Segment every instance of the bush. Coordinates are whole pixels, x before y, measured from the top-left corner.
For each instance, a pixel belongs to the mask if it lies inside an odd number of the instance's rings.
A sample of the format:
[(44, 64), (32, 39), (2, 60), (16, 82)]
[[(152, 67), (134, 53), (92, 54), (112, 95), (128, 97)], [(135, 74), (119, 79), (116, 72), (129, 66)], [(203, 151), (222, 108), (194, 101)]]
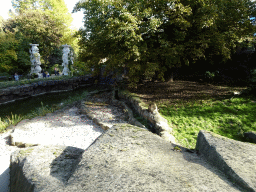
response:
[(90, 72), (91, 71), (90, 69), (86, 64), (86, 63), (78, 61), (75, 61), (74, 64), (72, 71), (74, 76), (77, 76), (84, 75)]
[(209, 80), (213, 80), (214, 76), (215, 78), (215, 73), (214, 72), (206, 71), (205, 76), (206, 79)]
[(251, 82), (254, 84), (256, 84), (256, 69), (252, 69), (254, 70), (251, 70)]

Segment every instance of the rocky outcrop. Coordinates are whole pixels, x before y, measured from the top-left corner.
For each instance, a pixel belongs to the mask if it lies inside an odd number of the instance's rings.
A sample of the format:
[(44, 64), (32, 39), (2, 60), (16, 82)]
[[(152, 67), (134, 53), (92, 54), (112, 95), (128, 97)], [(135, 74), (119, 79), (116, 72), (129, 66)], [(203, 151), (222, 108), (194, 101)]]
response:
[(96, 192), (107, 191), (189, 191), (230, 191), (242, 191), (225, 178), (224, 174), (212, 167), (203, 159), (181, 147), (181, 151), (174, 150), (174, 145), (164, 140), (157, 135), (150, 132), (145, 129), (127, 124), (113, 126), (108, 130), (91, 145), (86, 151), (82, 153), (78, 150), (73, 148), (69, 150), (55, 146), (47, 147), (45, 146), (28, 148), (21, 152), (13, 153), (11, 160), (11, 175), (12, 173), (11, 188), (11, 192), (39, 192), (46, 192), (55, 191), (59, 192), (82, 191), (92, 191)]
[(256, 161), (255, 157), (256, 151), (256, 145), (250, 143), (246, 143), (226, 138), (208, 131), (200, 131), (197, 139), (196, 150), (211, 164), (227, 175), (228, 178), (233, 182), (237, 184), (243, 188), (243, 191), (256, 191)]

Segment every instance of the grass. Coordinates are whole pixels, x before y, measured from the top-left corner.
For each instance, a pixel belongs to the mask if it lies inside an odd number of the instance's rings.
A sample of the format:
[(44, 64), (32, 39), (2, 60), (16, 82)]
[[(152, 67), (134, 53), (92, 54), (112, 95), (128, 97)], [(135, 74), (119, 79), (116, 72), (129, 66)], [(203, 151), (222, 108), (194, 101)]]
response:
[(246, 141), (244, 137), (244, 133), (250, 131), (256, 131), (256, 123), (255, 119), (256, 115), (256, 103), (252, 101), (252, 98), (248, 97), (240, 97), (236, 98), (219, 100), (210, 99), (195, 101), (181, 102), (174, 104), (163, 103), (159, 105), (159, 111), (162, 116), (168, 120), (169, 124), (173, 129), (173, 134), (180, 144), (185, 147), (190, 148), (195, 148), (197, 137), (200, 130), (207, 130), (232, 139), (242, 141)]
[(147, 127), (150, 127), (146, 119), (142, 117), (136, 113), (133, 113), (134, 118), (138, 121), (143, 125)]
[(44, 116), (48, 113), (51, 113), (66, 106), (67, 105), (72, 103), (83, 99), (87, 96), (88, 92), (89, 91), (85, 91), (81, 94), (76, 94), (71, 97), (70, 97), (63, 101), (61, 105), (57, 105), (55, 104), (51, 106), (45, 105), (41, 102), (41, 107), (39, 107), (34, 110), (33, 110), (28, 114), (24, 116), (19, 115), (15, 114), (13, 116), (13, 113), (10, 117), (8, 116), (5, 118), (0, 119), (0, 133), (5, 131), (7, 127), (11, 125), (15, 125), (21, 121), (25, 119), (31, 119), (38, 116)]
[(37, 108), (30, 113), (25, 116), (23, 116), (15, 114), (7, 117), (2, 119), (0, 117), (0, 133), (5, 131), (6, 128), (11, 125), (15, 125), (21, 121), (25, 119), (31, 119), (38, 116), (43, 116), (56, 110), (60, 108), (58, 107), (53, 105), (52, 107), (47, 106), (49, 105), (44, 106), (42, 102), (41, 105), (41, 107)]

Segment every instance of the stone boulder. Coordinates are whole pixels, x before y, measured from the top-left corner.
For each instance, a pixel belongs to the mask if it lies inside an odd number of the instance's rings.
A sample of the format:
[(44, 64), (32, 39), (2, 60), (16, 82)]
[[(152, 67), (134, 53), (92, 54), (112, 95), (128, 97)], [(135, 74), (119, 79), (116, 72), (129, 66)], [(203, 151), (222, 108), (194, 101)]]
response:
[(50, 192), (58, 189), (65, 184), (73, 172), (80, 160), (81, 154), (85, 151), (78, 148), (73, 147), (59, 146), (44, 146), (42, 145), (37, 147), (30, 147), (26, 148), (16, 151), (11, 155), (10, 176), (10, 191), (15, 192), (23, 192), (46, 191)]
[(226, 174), (229, 179), (243, 188), (243, 191), (256, 191), (256, 157), (256, 145), (254, 144), (241, 142), (226, 138), (208, 131), (203, 131), (201, 130), (198, 135), (196, 149), (208, 162), (217, 168), (225, 174)]

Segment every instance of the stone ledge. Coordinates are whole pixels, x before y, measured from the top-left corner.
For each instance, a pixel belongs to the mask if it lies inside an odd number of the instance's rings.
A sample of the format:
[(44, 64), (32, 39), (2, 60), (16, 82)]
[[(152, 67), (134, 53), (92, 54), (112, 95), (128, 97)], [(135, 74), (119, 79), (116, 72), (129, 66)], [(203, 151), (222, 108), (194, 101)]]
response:
[(127, 113), (128, 117), (128, 123), (129, 123), (136, 126), (146, 129), (147, 129), (146, 127), (134, 118), (132, 110), (123, 102), (115, 99), (115, 91), (117, 90), (113, 90), (112, 95), (112, 102), (116, 103), (117, 104), (122, 105), (125, 109)]
[[(107, 124), (100, 121), (100, 120), (94, 117), (96, 116), (89, 111), (91, 110), (88, 110), (84, 102), (84, 99), (81, 103), (81, 111), (86, 114), (89, 118), (89, 119), (93, 120), (93, 122), (99, 126), (104, 130), (107, 130), (113, 126), (114, 125)], [(107, 91), (110, 89), (106, 89), (102, 90), (90, 92), (89, 93), (87, 96), (88, 96), (100, 93), (101, 92)]]
[[(115, 99), (115, 90), (112, 91), (112, 96), (111, 101), (115, 104), (120, 105), (124, 107), (126, 111), (126, 115), (128, 116), (128, 123), (142, 128), (147, 129), (147, 128), (134, 118), (132, 110), (123, 102)], [(91, 111), (87, 109), (84, 103), (84, 101), (82, 101), (81, 104), (82, 108), (82, 112), (83, 112), (91, 119), (92, 119), (95, 124), (99, 125), (102, 129), (107, 130), (113, 126), (112, 124), (109, 124), (101, 122), (99, 119), (95, 118), (95, 115), (90, 112)], [(89, 93), (91, 95), (96, 94), (100, 92), (107, 91), (105, 90), (100, 90), (102, 91), (98, 91)]]
[(92, 76), (89, 75), (85, 75), (87, 76), (77, 77), (72, 79), (64, 80), (56, 80), (50, 79), (47, 81), (40, 81), (35, 83), (22, 85), (13, 87), (5, 88), (0, 90), (0, 104), (6, 103), (21, 99), (46, 93), (55, 92), (65, 91), (69, 90), (73, 90), (79, 87), (84, 85), (87, 81), (91, 81), (88, 79)]
[(256, 151), (256, 145), (233, 140), (213, 133), (208, 131), (201, 130), (198, 135), (196, 147), (196, 150), (211, 164), (227, 175), (230, 180), (238, 185), (244, 189), (243, 191), (256, 191), (256, 175), (255, 177), (256, 169), (256, 161), (255, 157)]
[(119, 97), (125, 100), (130, 104), (131, 104), (136, 111), (138, 113), (152, 124), (155, 129), (157, 134), (159, 135), (164, 139), (174, 144), (178, 144), (178, 143), (175, 138), (171, 133), (172, 133), (172, 128), (169, 127), (168, 122), (168, 121), (161, 116), (158, 112), (152, 113), (149, 112), (145, 106), (145, 104), (139, 100), (135, 94), (132, 94), (126, 90), (125, 93), (123, 90), (119, 90), (118, 93), (118, 97)]

